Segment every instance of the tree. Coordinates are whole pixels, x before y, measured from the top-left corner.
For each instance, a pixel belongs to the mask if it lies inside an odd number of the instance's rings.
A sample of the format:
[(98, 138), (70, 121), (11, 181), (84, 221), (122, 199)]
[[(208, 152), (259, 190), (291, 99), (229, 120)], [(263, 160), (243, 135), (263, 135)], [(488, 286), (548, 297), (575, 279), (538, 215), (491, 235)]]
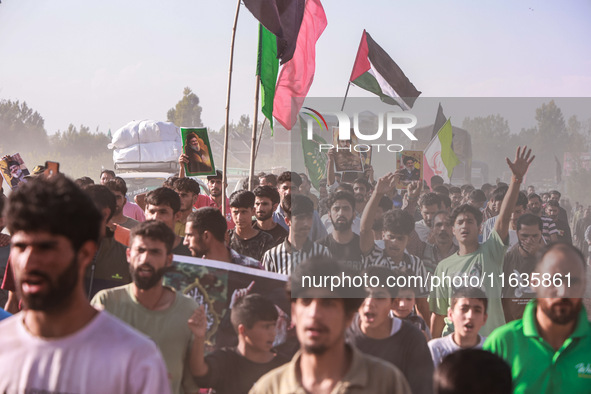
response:
[(25, 147), (41, 147), (46, 145), (47, 139), (47, 134), (44, 128), (44, 119), (39, 113), (28, 106), (26, 102), (20, 103), (20, 101), (0, 100), (0, 130), (2, 134), (1, 144), (3, 153), (7, 153), (19, 150)]
[(185, 87), (183, 91), (183, 98), (177, 103), (175, 107), (170, 109), (167, 113), (167, 120), (180, 127), (202, 127), (201, 115), (202, 109), (199, 105), (199, 99), (197, 95), (193, 93), (189, 87)]
[(63, 132), (59, 131), (51, 137), (51, 145), (56, 152), (64, 152), (71, 156), (92, 157), (106, 153), (109, 153), (107, 146), (110, 140), (104, 133), (91, 133), (88, 127), (81, 125), (79, 132), (73, 124), (70, 124), (67, 130)]
[(506, 169), (505, 157), (513, 157), (514, 153), (514, 148), (509, 142), (515, 138), (510, 132), (508, 121), (498, 114), (484, 117), (465, 118), (462, 124), (462, 128), (468, 130), (470, 134), (472, 142), (472, 153), (473, 160), (483, 161), (489, 165), (489, 174), (502, 174)]

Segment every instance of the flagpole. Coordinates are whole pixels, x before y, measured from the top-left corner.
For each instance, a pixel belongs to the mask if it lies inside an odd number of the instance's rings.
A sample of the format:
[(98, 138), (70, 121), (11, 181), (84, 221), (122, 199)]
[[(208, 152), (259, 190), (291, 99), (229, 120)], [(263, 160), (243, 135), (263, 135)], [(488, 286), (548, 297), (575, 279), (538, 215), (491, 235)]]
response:
[(258, 136), (257, 144), (255, 152), (255, 161), (258, 154), (259, 148), (264, 127), (267, 120), (267, 118), (265, 117), (261, 125)]
[(255, 149), (257, 141), (257, 135), (258, 113), (259, 94), (260, 86), (260, 76), (256, 74), (256, 82), (255, 93), (253, 122), (252, 129), (251, 150), (250, 155), (249, 178), (248, 190), (252, 191), (253, 187), (253, 182), (255, 163)]
[(237, 23), (241, 2), (241, 0), (238, 0), (237, 5), (234, 22), (232, 30), (231, 48), (229, 64), (228, 78), (228, 82), (225, 119), (224, 140), (223, 165), (222, 176), (222, 215), (226, 217), (226, 195), (227, 173), (226, 175), (227, 167), (228, 141), (229, 131), (229, 122), (230, 100), (232, 76), (233, 60), (235, 39)]
[(345, 102), (348, 95), (349, 88), (350, 88), (351, 83), (349, 80), (344, 98), (341, 109), (342, 112), (344, 110)]

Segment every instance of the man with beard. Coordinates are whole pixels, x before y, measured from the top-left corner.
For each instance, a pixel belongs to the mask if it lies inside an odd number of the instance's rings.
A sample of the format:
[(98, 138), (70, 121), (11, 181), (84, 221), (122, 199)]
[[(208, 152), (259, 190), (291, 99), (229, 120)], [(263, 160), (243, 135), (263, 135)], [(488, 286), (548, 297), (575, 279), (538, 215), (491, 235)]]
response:
[(304, 277), (339, 276), (351, 273), (348, 269), (335, 261), (324, 257), (316, 257), (302, 263), (296, 268), (287, 285), (288, 298), (291, 299), (292, 317), (301, 349), (290, 362), (264, 375), (252, 388), (250, 394), (293, 393), (384, 393), (411, 394), (410, 387), (399, 369), (387, 362), (365, 354), (345, 342), (345, 331), (352, 321), (363, 297), (363, 289), (338, 287), (332, 291), (328, 288), (303, 288)]
[(355, 207), (356, 217), (360, 218), (362, 214), (372, 190), (372, 187), (367, 178), (363, 177), (359, 177), (354, 181), (353, 186), (355, 201), (356, 202)]
[(543, 228), (542, 233), (545, 243), (548, 244), (552, 242), (556, 242), (558, 239), (558, 231), (555, 224), (553, 220), (547, 217), (542, 215), (543, 213), (542, 206), (543, 208), (543, 202), (542, 198), (538, 195), (536, 193), (528, 195), (528, 204), (527, 206), (528, 212), (540, 217), (543, 223)]
[(571, 245), (564, 243), (556, 243), (549, 246), (542, 255), (531, 277), (531, 284), (535, 278), (551, 277), (551, 282), (548, 286), (541, 284), (535, 288), (537, 297), (526, 306), (522, 319), (514, 321), (495, 330), (484, 343), (484, 349), (493, 352), (505, 360), (511, 366), (515, 393), (591, 393), (591, 329), (582, 300), (586, 286), (586, 268), (584, 259), (580, 251)]
[(435, 193), (429, 192), (420, 197), (419, 203), (419, 207), (422, 219), (415, 223), (415, 230), (422, 242), (427, 242), (428, 237), (433, 225), (433, 215), (437, 212), (442, 209), (441, 202), (441, 197)]
[(274, 238), (274, 247), (284, 241), (289, 232), (277, 223), (273, 221), (273, 214), (277, 208), (280, 201), (279, 193), (275, 187), (266, 185), (257, 187), (253, 192), (255, 196), (255, 216), (256, 220), (252, 223), (254, 229), (263, 231), (269, 234)]
[(107, 181), (104, 185), (115, 195), (116, 203), (116, 207), (109, 224), (114, 231), (114, 227), (113, 224), (122, 226), (130, 230), (140, 222), (129, 217), (125, 216), (123, 212), (124, 208), (127, 203), (126, 197), (127, 189), (125, 182), (121, 177), (117, 177)]
[(521, 318), (525, 309), (526, 305), (530, 299), (536, 297), (533, 289), (529, 284), (529, 279), (536, 263), (536, 255), (543, 245), (542, 236), (542, 222), (540, 218), (532, 214), (524, 214), (517, 221), (517, 230), (518, 244), (512, 247), (505, 256), (503, 268), (504, 276), (506, 282), (502, 294), (502, 300), (505, 319), (508, 322)]
[(8, 228), (13, 235), (11, 256), (18, 290), (23, 303), (23, 311), (0, 322), (0, 361), (2, 368), (0, 375), (0, 393), (87, 393), (99, 391), (109, 393), (169, 393), (170, 389), (164, 364), (156, 346), (147, 338), (107, 313), (97, 311), (89, 303), (85, 295), (83, 276), (97, 250), (101, 220), (101, 214), (91, 199), (70, 180), (59, 174), (48, 179), (40, 178), (31, 180), (10, 195), (7, 216)]
[(261, 264), (256, 260), (250, 257), (242, 255), (232, 249), (225, 244), (225, 238), (227, 230), (227, 223), (224, 219), (220, 211), (211, 207), (204, 207), (190, 214), (187, 220), (185, 232), (184, 245), (189, 249), (192, 256), (212, 260), (236, 264), (254, 268), (262, 268)]
[(450, 256), (458, 251), (458, 247), (454, 242), (454, 238), (451, 224), (449, 221), (449, 212), (445, 211), (438, 211), (433, 217), (433, 221), (432, 238), (434, 242), (433, 244), (427, 242), (423, 255), (423, 262), (428, 272), (433, 273), (440, 261)]
[[(273, 215), (273, 220), (287, 230), (289, 230), (289, 226), (286, 221), (286, 213), (283, 209), (283, 201), (288, 196), (299, 194), (299, 188), (302, 183), (301, 178), (298, 173), (286, 171), (281, 174), (278, 178), (278, 193), (279, 191), (281, 201)], [(312, 225), (309, 236), (312, 241), (316, 241), (325, 237), (328, 233), (319, 216), (317, 211), (313, 210), (312, 215)]]
[(361, 269), (362, 257), (360, 246), (360, 237), (352, 231), (353, 218), (356, 214), (355, 212), (356, 200), (350, 193), (343, 191), (338, 191), (328, 198), (329, 215), (334, 230), (318, 243), (327, 247), (333, 257), (339, 261), (358, 269)]
[(198, 307), (196, 301), (169, 287), (163, 286), (162, 281), (163, 275), (172, 268), (172, 247), (175, 237), (173, 231), (163, 222), (151, 220), (141, 223), (132, 230), (130, 238), (130, 246), (127, 250), (127, 258), (133, 282), (127, 285), (101, 291), (92, 299), (91, 304), (97, 308), (105, 310), (149, 337), (156, 343), (165, 361), (171, 386), (171, 393), (191, 393), (198, 390), (190, 373), (190, 358), (192, 353), (196, 351), (197, 342), (193, 348), (192, 332), (188, 322)]

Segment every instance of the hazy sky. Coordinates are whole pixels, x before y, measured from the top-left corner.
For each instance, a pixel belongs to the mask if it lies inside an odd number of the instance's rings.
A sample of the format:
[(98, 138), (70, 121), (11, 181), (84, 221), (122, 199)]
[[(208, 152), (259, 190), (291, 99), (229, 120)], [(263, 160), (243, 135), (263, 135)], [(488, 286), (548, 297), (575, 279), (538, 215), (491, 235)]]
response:
[[(231, 33), (236, 2), (227, 0), (120, 1), (40, 0), (2, 0), (0, 7), (0, 98), (25, 101), (43, 116), (49, 133), (66, 129), (69, 123), (114, 131), (132, 119), (166, 120), (166, 113), (181, 97), (184, 86), (190, 86), (201, 99), (203, 124), (216, 130), (223, 125)], [(591, 97), (591, 1), (409, 1), (381, 0), (377, 1), (324, 0), (329, 25), (317, 44), (317, 70), (309, 96), (343, 96), (363, 29), (367, 30), (398, 64), (424, 96), (437, 97), (457, 96), (574, 97)], [(242, 113), (252, 117), (257, 36), (257, 22), (243, 5), (240, 11), (234, 66), (231, 119), (238, 120)], [(360, 88), (351, 87), (350, 96), (367, 96)]]

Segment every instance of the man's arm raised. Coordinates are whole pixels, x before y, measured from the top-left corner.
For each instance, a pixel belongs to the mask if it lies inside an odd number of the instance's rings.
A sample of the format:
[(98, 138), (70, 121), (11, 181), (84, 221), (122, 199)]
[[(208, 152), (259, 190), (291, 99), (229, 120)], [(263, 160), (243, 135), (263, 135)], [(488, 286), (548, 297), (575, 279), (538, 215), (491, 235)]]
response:
[(377, 209), (379, 202), (382, 197), (390, 188), (394, 187), (396, 177), (393, 173), (389, 173), (378, 180), (373, 192), (363, 212), (360, 225), (360, 247), (363, 254), (366, 255), (374, 248), (374, 238), (372, 229)]
[(194, 339), (192, 345), (190, 357), (190, 368), (192, 375), (201, 377), (206, 375), (209, 371), (209, 367), (204, 358), (204, 346), (207, 329), (207, 323), (204, 305), (200, 305), (189, 319), (188, 324), (194, 336)]
[(518, 146), (515, 159), (513, 163), (507, 157), (506, 159), (507, 163), (512, 172), (512, 179), (505, 197), (502, 202), (499, 215), (494, 228), (503, 241), (507, 241), (510, 219), (514, 209), (518, 198), (519, 190), (522, 180), (535, 156), (531, 156), (531, 149), (527, 149), (527, 146), (522, 148)]

